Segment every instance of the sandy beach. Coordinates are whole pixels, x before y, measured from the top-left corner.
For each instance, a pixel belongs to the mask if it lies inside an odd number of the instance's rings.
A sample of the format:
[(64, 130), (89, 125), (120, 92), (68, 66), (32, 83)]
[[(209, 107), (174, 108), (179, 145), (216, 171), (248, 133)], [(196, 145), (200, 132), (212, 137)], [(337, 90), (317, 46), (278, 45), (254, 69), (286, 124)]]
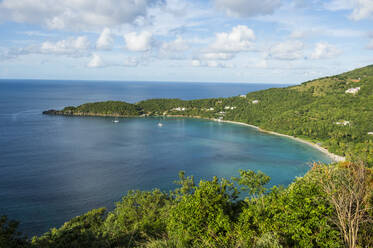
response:
[(253, 125), (235, 121), (223, 120), (216, 119), (210, 118), (205, 118), (198, 116), (193, 116), (173, 115), (165, 115), (165, 117), (189, 118), (203, 119), (215, 121), (220, 122), (229, 123), (233, 124), (246, 126), (257, 129), (258, 131), (274, 135), (286, 137), (308, 145), (322, 152), (328, 156), (335, 162), (342, 162), (346, 161), (346, 158), (342, 156), (337, 155), (330, 152), (325, 148), (321, 147), (321, 146), (316, 144), (309, 141), (304, 140), (300, 138), (271, 131), (264, 130), (259, 127)]
[(320, 146), (316, 144), (299, 138), (292, 136), (279, 133), (271, 131), (264, 130), (256, 126), (249, 124), (234, 121), (222, 120), (212, 119), (212, 120), (221, 122), (230, 123), (234, 124), (248, 126), (257, 129), (258, 131), (270, 134), (286, 137), (308, 145), (311, 146), (329, 156), (333, 161), (338, 162), (343, 162), (346, 160), (345, 157), (340, 156), (332, 153), (327, 150), (327, 149)]

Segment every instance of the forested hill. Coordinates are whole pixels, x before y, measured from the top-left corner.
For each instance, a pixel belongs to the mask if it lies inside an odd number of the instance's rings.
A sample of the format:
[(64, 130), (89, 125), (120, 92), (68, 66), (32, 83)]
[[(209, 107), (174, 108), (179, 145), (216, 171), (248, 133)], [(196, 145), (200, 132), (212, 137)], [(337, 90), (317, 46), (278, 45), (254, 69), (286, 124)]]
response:
[(76, 107), (68, 107), (60, 111), (51, 110), (43, 113), (50, 114), (75, 115), (118, 116), (154, 116), (161, 115), (198, 117), (237, 121), (254, 125), (264, 129), (298, 137), (318, 143), (330, 151), (339, 155), (345, 156), (349, 159), (357, 159), (366, 161), (373, 166), (373, 124), (373, 65), (341, 74), (310, 81), (298, 85), (285, 88), (275, 88), (249, 93), (244, 95), (227, 98), (216, 98), (185, 101), (178, 99), (152, 99), (133, 104), (121, 102), (105, 102), (86, 104)]

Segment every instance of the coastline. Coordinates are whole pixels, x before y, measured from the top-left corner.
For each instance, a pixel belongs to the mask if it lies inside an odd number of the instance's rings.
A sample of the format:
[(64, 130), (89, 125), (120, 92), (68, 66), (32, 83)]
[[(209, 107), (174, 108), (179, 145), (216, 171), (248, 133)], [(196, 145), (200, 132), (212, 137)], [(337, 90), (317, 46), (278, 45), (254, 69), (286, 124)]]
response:
[(262, 129), (259, 127), (253, 125), (240, 122), (224, 120), (210, 119), (209, 120), (234, 124), (248, 126), (256, 129), (261, 132), (270, 134), (289, 138), (308, 145), (322, 152), (328, 156), (335, 162), (342, 162), (346, 161), (346, 158), (342, 156), (337, 155), (330, 152), (325, 148), (322, 147), (316, 144), (309, 141), (304, 140), (300, 138), (288, 135)]
[[(229, 123), (239, 125), (247, 126), (256, 129), (261, 132), (270, 134), (284, 137), (289, 138), (308, 145), (320, 151), (325, 154), (329, 157), (335, 162), (342, 162), (347, 161), (345, 157), (337, 155), (328, 151), (327, 149), (320, 146), (312, 142), (296, 137), (272, 131), (265, 130), (253, 125), (245, 123), (234, 121), (225, 120), (221, 120), (213, 118), (209, 118), (198, 116), (173, 115), (163, 114), (165, 115), (153, 116), (156, 117), (160, 117), (183, 118), (187, 118), (202, 119), (219, 122)], [(52, 115), (76, 116), (88, 116), (95, 117), (93, 116), (102, 117), (111, 117), (128, 118), (132, 117), (137, 118), (150, 117), (145, 115), (139, 116), (132, 116), (116, 115), (108, 114), (110, 115), (92, 114), (65, 114), (57, 112), (44, 111), (43, 114)]]
[(261, 132), (265, 133), (284, 137), (289, 138), (308, 145), (320, 151), (325, 154), (335, 162), (345, 162), (346, 158), (342, 156), (337, 155), (328, 151), (327, 149), (309, 141), (296, 137), (272, 131), (265, 130), (261, 128), (254, 125), (235, 121), (223, 120), (221, 120), (213, 118), (206, 118), (198, 116), (193, 116), (173, 115), (165, 115), (166, 117), (187, 118), (202, 119), (219, 122), (229, 123), (239, 125), (247, 126), (256, 129)]

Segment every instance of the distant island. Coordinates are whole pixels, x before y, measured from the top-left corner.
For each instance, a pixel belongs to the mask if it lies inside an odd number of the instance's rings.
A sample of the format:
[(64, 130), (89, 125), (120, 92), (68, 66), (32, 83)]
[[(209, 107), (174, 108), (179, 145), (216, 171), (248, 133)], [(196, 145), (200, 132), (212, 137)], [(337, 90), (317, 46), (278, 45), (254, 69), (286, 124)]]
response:
[(151, 99), (132, 104), (119, 101), (111, 101), (91, 103), (87, 103), (76, 107), (70, 106), (60, 110), (52, 110), (44, 111), (43, 114), (54, 115), (83, 116), (130, 117), (164, 116), (171, 117), (185, 117), (202, 118), (220, 121), (230, 121), (252, 125), (261, 129), (299, 138), (315, 144), (317, 148), (325, 147), (331, 153), (339, 155), (333, 157), (334, 160), (341, 161), (345, 157), (349, 160), (362, 160), (373, 167), (373, 65), (369, 66), (334, 76), (321, 78), (303, 83), (299, 85), (282, 88), (275, 88), (253, 92), (243, 95), (226, 98), (215, 98), (195, 100), (165, 99)]

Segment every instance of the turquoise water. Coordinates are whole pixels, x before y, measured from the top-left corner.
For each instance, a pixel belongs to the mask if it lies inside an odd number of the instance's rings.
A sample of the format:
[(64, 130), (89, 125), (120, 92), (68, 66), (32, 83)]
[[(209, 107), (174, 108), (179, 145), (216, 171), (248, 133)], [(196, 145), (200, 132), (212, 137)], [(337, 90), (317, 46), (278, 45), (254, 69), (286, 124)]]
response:
[(324, 154), (304, 144), (283, 137), (261, 133), (255, 129), (239, 125), (194, 119), (172, 118), (162, 119), (163, 127), (157, 125), (160, 120), (156, 118), (122, 118), (119, 123), (113, 123), (113, 118), (46, 116), (41, 114), (42, 110), (93, 101), (113, 99), (133, 102), (154, 97), (177, 97), (187, 99), (235, 95), (261, 89), (264, 85), (221, 84), (126, 83), (27, 81), (0, 81), (0, 213), (21, 221), (21, 229), (30, 235), (39, 234), (93, 208), (105, 206), (111, 209), (114, 202), (118, 200), (130, 189), (139, 189), (148, 190), (156, 187), (165, 190), (174, 189), (173, 181), (177, 179), (178, 172), (183, 169), (187, 175), (194, 175), (198, 182), (201, 178), (209, 179), (216, 175), (229, 178), (238, 175), (238, 169), (261, 170), (272, 177), (271, 185), (278, 184), (288, 185), (296, 176), (303, 176), (312, 161), (331, 161)]

